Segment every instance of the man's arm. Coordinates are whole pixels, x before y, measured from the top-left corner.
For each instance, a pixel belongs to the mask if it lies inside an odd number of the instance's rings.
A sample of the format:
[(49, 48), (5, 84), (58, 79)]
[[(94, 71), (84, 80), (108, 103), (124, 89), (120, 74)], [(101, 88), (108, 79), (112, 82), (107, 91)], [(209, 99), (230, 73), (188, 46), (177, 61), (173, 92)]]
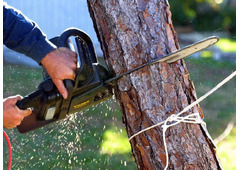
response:
[(18, 52), (25, 54), (44, 66), (61, 94), (62, 94), (64, 98), (67, 98), (67, 91), (63, 83), (63, 79), (69, 79), (74, 80), (75, 76), (75, 72), (77, 68), (76, 61), (77, 63), (77, 57), (76, 53), (66, 48), (61, 48), (57, 49), (55, 45), (50, 42), (42, 32), (35, 22), (30, 20), (20, 12), (4, 3), (3, 8), (3, 43), (9, 48)]
[(19, 11), (4, 3), (3, 6), (3, 43), (9, 48), (15, 51), (25, 54), (25, 55), (30, 57), (36, 61), (40, 64), (41, 60), (50, 52), (57, 48), (56, 47), (56, 46), (50, 42), (42, 32), (36, 23), (30, 20)]

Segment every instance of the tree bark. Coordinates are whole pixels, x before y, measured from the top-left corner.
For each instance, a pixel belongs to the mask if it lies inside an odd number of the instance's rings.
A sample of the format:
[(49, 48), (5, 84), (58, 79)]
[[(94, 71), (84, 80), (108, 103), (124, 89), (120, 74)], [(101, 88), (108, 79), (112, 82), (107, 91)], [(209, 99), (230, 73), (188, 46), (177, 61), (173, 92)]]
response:
[[(106, 62), (111, 73), (115, 75), (125, 72), (142, 64), (175, 51), (179, 48), (177, 37), (171, 19), (171, 14), (169, 5), (167, 0), (113, 0), (109, 1), (103, 0), (88, 0), (88, 5), (91, 17), (103, 51)], [(188, 71), (183, 60), (171, 64), (160, 63), (147, 66), (124, 77), (118, 80), (115, 92), (116, 98), (121, 108), (123, 115), (123, 120), (129, 137), (133, 135), (141, 130), (165, 120), (172, 114), (176, 114), (197, 99), (193, 83), (190, 80)], [(201, 125), (196, 124), (181, 123), (168, 129), (166, 133), (166, 140), (168, 148), (169, 160), (169, 169), (221, 169), (220, 165), (217, 159), (214, 146), (212, 142), (208, 137), (206, 132)], [(163, 143), (162, 127), (156, 127), (137, 136), (130, 141), (133, 155), (135, 159), (138, 169), (163, 169), (166, 165), (166, 156)], [(203, 117), (200, 106), (198, 105), (184, 115), (197, 112)]]

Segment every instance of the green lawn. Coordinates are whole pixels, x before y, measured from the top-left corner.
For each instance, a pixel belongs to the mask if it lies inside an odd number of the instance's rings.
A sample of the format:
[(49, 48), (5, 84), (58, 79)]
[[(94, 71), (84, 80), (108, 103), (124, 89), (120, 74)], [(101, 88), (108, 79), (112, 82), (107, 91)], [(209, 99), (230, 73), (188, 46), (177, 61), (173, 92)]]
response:
[(222, 37), (216, 45), (218, 47), (223, 51), (226, 52), (236, 52), (236, 39), (223, 38)]
[[(226, 128), (229, 122), (232, 120), (236, 121), (236, 78), (234, 78), (219, 89), (200, 104), (201, 107), (205, 116), (205, 121), (207, 124), (207, 128), (213, 139), (219, 136)], [(199, 97), (204, 94), (212, 88), (226, 77), (236, 70), (236, 67), (234, 63), (224, 62), (217, 62), (209, 58), (198, 59), (186, 60), (191, 79), (192, 79), (195, 85), (198, 96)], [(236, 124), (229, 135), (229, 136), (217, 145), (217, 153), (222, 165), (225, 170), (235, 170), (236, 168)]]
[[(90, 109), (72, 116), (67, 121), (60, 123), (58, 122), (54, 124), (24, 135), (18, 133), (16, 129), (6, 131), (9, 135), (11, 139), (13, 151), (13, 169), (107, 169), (137, 169), (134, 160), (132, 156), (125, 129), (122, 123), (122, 116), (118, 106), (114, 99), (111, 99)], [(200, 104), (205, 115), (205, 121), (212, 137), (215, 138), (221, 134), (225, 129), (230, 120), (235, 117), (236, 113), (235, 107), (236, 99), (235, 79), (229, 82), (216, 92)], [(212, 88), (235, 70), (235, 64), (224, 62), (218, 62), (214, 61), (210, 58), (204, 58), (200, 59), (186, 59), (187, 68), (194, 83), (199, 97)], [(41, 71), (18, 66), (4, 65), (4, 97), (17, 94), (25, 95), (33, 91), (42, 80)], [(235, 160), (236, 138), (235, 127), (230, 135), (223, 141), (219, 145), (218, 155), (224, 168), (228, 170), (236, 168)], [(7, 165), (7, 145), (4, 141), (4, 169)]]

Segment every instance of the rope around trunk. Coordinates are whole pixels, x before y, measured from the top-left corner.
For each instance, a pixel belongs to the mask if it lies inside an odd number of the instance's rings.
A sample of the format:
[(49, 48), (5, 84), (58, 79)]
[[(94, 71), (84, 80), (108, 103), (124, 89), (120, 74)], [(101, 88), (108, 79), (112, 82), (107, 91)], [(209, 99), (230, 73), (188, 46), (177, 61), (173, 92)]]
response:
[(235, 76), (236, 76), (236, 71), (235, 71), (231, 74), (221, 82), (208, 92), (195, 101), (191, 104), (186, 107), (180, 112), (176, 114), (173, 114), (166, 119), (166, 120), (151, 126), (140, 131), (133, 135), (129, 138), (129, 141), (133, 139), (135, 137), (144, 132), (154, 128), (158, 126), (162, 125), (163, 131), (163, 140), (165, 149), (166, 157), (166, 165), (164, 169), (165, 170), (168, 168), (169, 159), (168, 156), (168, 152), (167, 147), (165, 134), (166, 130), (170, 127), (178, 124), (182, 122), (187, 123), (192, 123), (206, 125), (204, 121), (201, 118), (199, 114), (200, 113), (193, 113), (183, 117), (181, 115), (193, 107), (198, 104), (205, 99), (210, 95), (220, 88), (222, 86), (229, 81)]

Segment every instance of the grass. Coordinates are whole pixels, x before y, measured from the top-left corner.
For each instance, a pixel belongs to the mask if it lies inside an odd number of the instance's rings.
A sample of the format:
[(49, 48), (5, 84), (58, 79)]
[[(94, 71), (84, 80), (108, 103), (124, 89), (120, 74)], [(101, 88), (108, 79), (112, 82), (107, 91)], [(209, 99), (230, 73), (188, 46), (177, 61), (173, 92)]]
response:
[(4, 97), (6, 97), (12, 95), (20, 94), (24, 96), (33, 91), (36, 90), (38, 85), (42, 80), (43, 79), (42, 74), (40, 69), (35, 69), (27, 67), (25, 67), (17, 65), (4, 65), (3, 86)]
[[(103, 154), (107, 153), (108, 154), (112, 155), (113, 154), (123, 154), (128, 153), (131, 149), (130, 143), (126, 137), (127, 135), (125, 129), (120, 129), (120, 133), (117, 131), (116, 131), (113, 127), (105, 131), (103, 137), (103, 141), (101, 145), (101, 149), (100, 153)], [(126, 134), (121, 134), (121, 133), (125, 133)]]
[[(208, 126), (208, 130), (212, 136), (214, 138), (221, 134), (224, 130), (231, 119), (235, 117), (236, 111), (236, 89), (235, 85), (237, 80), (235, 78), (230, 81), (223, 86), (216, 92), (211, 95), (207, 99), (200, 103), (200, 107), (201, 106), (205, 115), (205, 120)], [(196, 59), (186, 60), (186, 64), (187, 64), (191, 79), (194, 83), (199, 98), (201, 96), (217, 85), (220, 82), (229, 75), (236, 69), (235, 64), (226, 62), (217, 62), (209, 58), (204, 58), (200, 59)], [(214, 122), (222, 122), (220, 123), (216, 123)]]
[[(218, 90), (210, 96), (200, 103), (202, 109), (205, 116), (205, 121), (207, 125), (208, 130), (213, 139), (219, 136), (224, 131), (228, 124), (232, 119), (236, 121), (236, 78), (234, 78), (228, 82)], [(226, 62), (217, 62), (210, 58), (204, 58), (200, 59), (194, 59), (186, 60), (191, 79), (194, 82), (198, 96), (199, 97), (201, 96), (217, 85), (222, 80), (236, 70), (236, 67), (234, 63)], [(236, 127), (235, 125), (230, 134), (221, 142), (217, 146), (217, 154), (222, 165), (225, 170), (236, 170)]]
[(224, 169), (227, 170), (235, 170), (236, 168), (236, 126), (231, 132), (223, 141), (218, 144), (218, 148), (217, 152), (220, 160)]
[[(19, 134), (16, 129), (6, 130), (11, 139), (13, 151), (13, 169), (107, 169), (137, 169), (134, 160), (132, 156), (125, 129), (122, 123), (122, 116), (118, 106), (114, 99), (111, 99), (83, 112), (73, 115), (66, 121), (62, 123), (56, 123), (27, 134)], [(231, 119), (235, 117), (236, 113), (235, 106), (235, 80), (232, 80), (200, 104), (203, 110), (210, 134), (214, 138), (220, 135), (224, 130)], [(215, 86), (235, 69), (235, 64), (224, 62), (216, 62), (209, 58), (203, 58), (201, 59), (186, 59), (187, 68), (194, 83), (199, 97)], [(37, 70), (18, 66), (4, 65), (4, 86), (4, 97), (17, 94), (25, 95), (35, 90), (42, 79), (41, 70)], [(236, 168), (235, 160), (236, 138), (235, 127), (230, 135), (218, 145), (218, 154), (224, 168), (228, 170)], [(7, 145), (4, 141), (4, 169), (7, 165)]]
[(222, 37), (216, 45), (217, 46), (223, 51), (226, 52), (236, 52), (236, 39), (223, 38)]

